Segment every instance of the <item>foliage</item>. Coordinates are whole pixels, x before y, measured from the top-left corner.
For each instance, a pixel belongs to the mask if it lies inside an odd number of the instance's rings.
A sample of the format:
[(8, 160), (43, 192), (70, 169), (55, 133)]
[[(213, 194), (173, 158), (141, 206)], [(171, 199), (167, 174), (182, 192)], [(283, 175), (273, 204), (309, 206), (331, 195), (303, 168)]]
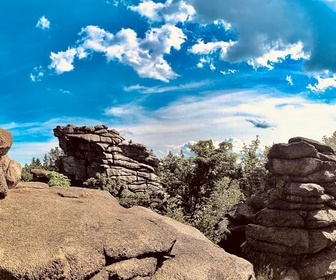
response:
[(256, 139), (252, 141), (250, 145), (243, 144), (242, 155), (240, 165), (240, 179), (239, 177), (240, 186), (244, 193), (248, 197), (254, 193), (259, 191), (263, 191), (265, 188), (267, 177), (267, 171), (265, 168), (266, 159), (265, 155), (260, 152), (259, 149), (260, 141), (257, 136)]
[(28, 171), (26, 167), (23, 167), (21, 177), (22, 181), (28, 182), (33, 180), (33, 174), (29, 171)]
[(325, 144), (329, 146), (335, 150), (336, 152), (336, 131), (334, 131), (332, 135), (333, 136), (327, 137), (328, 136), (323, 136), (322, 141)]
[(55, 186), (70, 187), (70, 179), (66, 176), (62, 174), (55, 171), (46, 171), (45, 174), (49, 180), (48, 183), (49, 186)]
[(32, 181), (33, 179), (33, 175), (31, 172), (32, 169), (40, 169), (42, 168), (42, 164), (39, 158), (37, 158), (33, 157), (30, 163), (31, 164), (25, 164), (23, 168), (22, 167), (22, 172), (21, 179), (24, 181)]
[(260, 142), (258, 137), (248, 145), (244, 144), (243, 149), (240, 155), (234, 153), (232, 143), (225, 141), (221, 142), (216, 148), (212, 140), (200, 141), (190, 146), (190, 149), (194, 156), (188, 157), (184, 157), (183, 152), (179, 155), (174, 155), (170, 153), (161, 161), (160, 172), (160, 178), (165, 190), (170, 197), (167, 204), (166, 215), (196, 227), (212, 240), (216, 242), (223, 238), (228, 232), (225, 227), (220, 229), (215, 227), (231, 207), (241, 201), (254, 195), (260, 195), (267, 189), (268, 183), (268, 174), (265, 168), (266, 157), (260, 150)]
[(120, 196), (120, 194), (123, 189), (123, 185), (117, 179), (110, 177), (105, 174), (101, 173), (96, 173), (95, 176), (88, 179), (83, 183), (84, 186), (88, 188), (96, 189), (105, 190), (109, 192), (114, 196)]
[(43, 168), (46, 170), (55, 171), (59, 171), (57, 166), (57, 162), (61, 156), (62, 157), (64, 154), (64, 152), (58, 147), (54, 147), (56, 148), (51, 148), (51, 149), (48, 153), (44, 155), (43, 162)]
[(44, 155), (43, 162), (43, 164), (39, 158), (36, 158), (34, 156), (29, 164), (25, 164), (23, 168), (22, 169), (22, 175), (21, 179), (24, 181), (32, 181), (33, 179), (33, 175), (31, 174), (31, 170), (34, 169), (42, 169), (52, 171), (59, 171), (56, 163), (59, 158), (63, 155), (63, 151), (58, 147), (56, 147), (51, 149), (48, 153)]
[(193, 221), (193, 225), (205, 234), (207, 237), (216, 242), (219, 242), (228, 232), (227, 228), (222, 228), (216, 229), (215, 227), (221, 219), (232, 206), (238, 203), (243, 199), (243, 195), (239, 187), (237, 180), (231, 180), (227, 177), (224, 177), (223, 179), (216, 182), (214, 188), (214, 189), (206, 203), (203, 204), (201, 209), (199, 209), (199, 215), (195, 215), (198, 217)]

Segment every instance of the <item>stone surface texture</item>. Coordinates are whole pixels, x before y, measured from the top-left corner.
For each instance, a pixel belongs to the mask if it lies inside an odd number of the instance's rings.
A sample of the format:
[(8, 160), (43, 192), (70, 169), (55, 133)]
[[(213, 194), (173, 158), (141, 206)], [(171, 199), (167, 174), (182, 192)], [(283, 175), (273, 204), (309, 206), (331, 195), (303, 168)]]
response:
[(115, 198), (105, 191), (73, 187), (69, 188), (49, 187), (44, 183), (21, 182), (14, 188), (9, 190), (9, 196), (0, 202), (1, 221), (0, 226), (1, 235), (0, 240), (0, 279), (80, 279), (163, 280), (218, 280), (227, 279), (235, 280), (254, 279), (253, 267), (248, 261), (227, 253), (209, 240), (196, 229), (155, 213), (148, 209), (139, 206), (128, 209), (121, 207)]
[(7, 194), (8, 188), (12, 188), (20, 181), (21, 177), (21, 165), (15, 161), (10, 159), (7, 154), (12, 145), (12, 141), (13, 142), (11, 133), (7, 130), (0, 128), (0, 198), (4, 198)]
[[(257, 213), (253, 224), (249, 224), (246, 228), (246, 252), (258, 252), (267, 258), (279, 263), (284, 263), (299, 273), (302, 279), (336, 279), (336, 261), (335, 257), (336, 247), (336, 205), (335, 201), (336, 187), (336, 156), (332, 148), (313, 140), (301, 137), (295, 137), (284, 143), (273, 145), (268, 154), (268, 162), (266, 166), (270, 172), (278, 177), (278, 182), (275, 187), (274, 199), (269, 202), (268, 206)], [(327, 251), (329, 255), (326, 257)]]
[(60, 171), (69, 177), (75, 185), (80, 185), (89, 178), (94, 177), (97, 173), (101, 173), (115, 179), (122, 186), (119, 196), (126, 196), (136, 194), (147, 194), (151, 197), (164, 197), (163, 189), (158, 180), (158, 173), (159, 161), (153, 153), (147, 150), (144, 145), (130, 142), (125, 144), (125, 139), (121, 136), (119, 132), (104, 125), (77, 127), (73, 125), (57, 126), (54, 130), (54, 134), (59, 140), (59, 144), (65, 154), (61, 159), (59, 163)]

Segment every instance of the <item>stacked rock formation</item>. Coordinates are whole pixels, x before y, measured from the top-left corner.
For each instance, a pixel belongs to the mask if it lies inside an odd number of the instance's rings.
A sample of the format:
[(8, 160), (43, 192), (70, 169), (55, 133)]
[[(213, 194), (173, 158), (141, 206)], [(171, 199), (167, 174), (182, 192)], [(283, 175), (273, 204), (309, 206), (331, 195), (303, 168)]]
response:
[(7, 154), (12, 145), (12, 136), (10, 132), (4, 129), (0, 129), (0, 198), (4, 198), (7, 194), (8, 189), (13, 187), (20, 181), (21, 177), (21, 165), (15, 161), (11, 160)]
[(274, 190), (274, 199), (270, 201), (269, 206), (256, 213), (255, 224), (251, 224), (246, 227), (246, 234), (247, 244), (256, 251), (262, 252), (272, 259), (278, 260), (298, 271), (302, 279), (317, 279), (332, 275), (334, 280), (336, 276), (336, 257), (327, 259), (324, 255), (335, 256), (336, 248), (336, 154), (331, 148), (316, 141), (300, 137), (289, 139), (288, 144), (276, 144), (269, 150), (267, 168), (272, 174), (279, 176), (278, 183)]
[(60, 164), (61, 171), (69, 177), (75, 184), (81, 184), (89, 178), (94, 177), (97, 173), (101, 173), (115, 179), (123, 185), (122, 192), (127, 193), (158, 194), (163, 195), (162, 187), (158, 180), (157, 172), (158, 172), (159, 161), (143, 144), (129, 143), (124, 143), (124, 139), (119, 132), (104, 125), (77, 127), (73, 125), (57, 126), (54, 130), (54, 135), (59, 138), (59, 143), (65, 154), (61, 159)]

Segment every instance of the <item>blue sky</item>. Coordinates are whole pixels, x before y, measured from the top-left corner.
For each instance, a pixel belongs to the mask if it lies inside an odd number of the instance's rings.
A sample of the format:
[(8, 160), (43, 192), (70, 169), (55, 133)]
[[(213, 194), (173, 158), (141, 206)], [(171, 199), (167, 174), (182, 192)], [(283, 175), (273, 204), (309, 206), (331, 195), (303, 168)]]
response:
[(12, 158), (22, 163), (29, 162), (33, 156), (41, 157), (58, 143), (52, 132), (54, 126), (67, 124), (84, 125), (105, 124), (122, 132), (125, 138), (145, 144), (159, 156), (188, 142), (203, 139), (218, 141), (233, 139), (236, 143), (249, 142), (258, 135), (265, 145), (287, 141), (290, 137), (303, 136), (319, 140), (325, 135), (331, 135), (336, 129), (336, 0), (183, 0), (138, 1), (74, 0), (70, 1), (32, 0), (13, 0), (0, 2), (1, 39), (0, 50), (0, 81), (2, 98), (0, 127), (9, 129), (14, 137), (14, 143), (10, 152)]

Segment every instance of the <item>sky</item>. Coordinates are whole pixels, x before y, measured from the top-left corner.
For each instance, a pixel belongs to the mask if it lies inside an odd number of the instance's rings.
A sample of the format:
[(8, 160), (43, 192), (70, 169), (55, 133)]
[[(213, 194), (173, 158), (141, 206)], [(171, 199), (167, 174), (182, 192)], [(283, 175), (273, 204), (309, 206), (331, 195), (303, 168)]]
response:
[(73, 124), (78, 126), (104, 124), (120, 131), (127, 140), (144, 144), (159, 156), (163, 156), (170, 150), (178, 150), (189, 142), (198, 140), (231, 141), (235, 143), (249, 143), (258, 136), (264, 145), (288, 141), (290, 137), (301, 136), (321, 141), (323, 136), (331, 136), (336, 128), (336, 0), (108, 0), (30, 0), (13, 0), (0, 2), (0, 73), (1, 101), (0, 127), (9, 130), (13, 135), (14, 140), (9, 156), (21, 163), (28, 163), (33, 156), (42, 158), (51, 148), (58, 145), (58, 140), (53, 135), (53, 128), (59, 125)]

